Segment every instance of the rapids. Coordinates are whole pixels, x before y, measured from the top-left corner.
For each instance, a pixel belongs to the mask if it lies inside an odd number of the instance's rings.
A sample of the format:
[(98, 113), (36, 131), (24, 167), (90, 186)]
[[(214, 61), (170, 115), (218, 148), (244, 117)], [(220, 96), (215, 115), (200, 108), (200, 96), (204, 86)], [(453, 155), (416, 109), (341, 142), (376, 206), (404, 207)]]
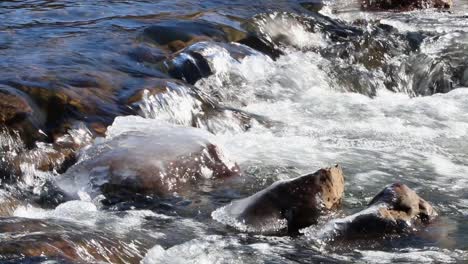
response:
[[(461, 263), (468, 260), (468, 176), (468, 1), (456, 0), (450, 13), (431, 9), (403, 12), (363, 12), (354, 0), (331, 0), (316, 6), (317, 1), (191, 1), (28, 1), (0, 2), (0, 82), (6, 94), (15, 89), (29, 98), (33, 113), (0, 123), (0, 166), (0, 262), (57, 263), (269, 263), (354, 262), (371, 263), (415, 262), (428, 263)], [(348, 216), (359, 212), (383, 186), (398, 181), (410, 186), (435, 207), (440, 216), (437, 221), (414, 234), (369, 241), (335, 242), (326, 235), (334, 223), (328, 218), (320, 219), (319, 224), (301, 230), (298, 236), (266, 236), (242, 232), (248, 230), (224, 213), (223, 207), (233, 200), (245, 197), (263, 189), (275, 181), (292, 178), (337, 163), (342, 166), (345, 174), (345, 195), (343, 207), (331, 218)], [(242, 175), (222, 181), (202, 181), (188, 193), (174, 191), (170, 197), (142, 194), (112, 197), (93, 188), (92, 165), (110, 149), (134, 150), (135, 156), (119, 151), (119, 167), (129, 175), (138, 173), (139, 165), (154, 165), (159, 154), (152, 151), (187, 151), (183, 136), (200, 144), (213, 141), (228, 161), (237, 163)], [(178, 42), (156, 42), (153, 31), (160, 30)], [(178, 142), (157, 143), (166, 137)], [(80, 178), (77, 182), (68, 181), (70, 177)], [(110, 172), (97, 172), (103, 177)], [(129, 137), (119, 141), (121, 134)]]

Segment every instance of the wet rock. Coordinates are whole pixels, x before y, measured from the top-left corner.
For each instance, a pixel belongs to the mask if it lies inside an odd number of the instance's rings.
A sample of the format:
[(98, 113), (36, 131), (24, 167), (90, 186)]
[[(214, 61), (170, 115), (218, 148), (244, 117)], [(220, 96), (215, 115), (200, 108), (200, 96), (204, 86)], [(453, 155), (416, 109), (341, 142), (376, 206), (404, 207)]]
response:
[(20, 120), (25, 118), (33, 113), (33, 109), (30, 105), (30, 102), (26, 99), (25, 95), (20, 93), (20, 92), (6, 86), (0, 85), (0, 124), (3, 124), (15, 122), (15, 120)]
[(272, 58), (272, 59), (276, 59), (282, 55), (284, 55), (284, 52), (282, 51), (272, 43), (261, 37), (257, 36), (253, 34), (251, 34), (238, 41), (238, 43), (245, 45), (266, 55)]
[(287, 232), (294, 233), (300, 229), (316, 223), (319, 216), (324, 214), (328, 211), (333, 210), (341, 204), (342, 197), (344, 190), (344, 178), (342, 170), (338, 165), (331, 168), (321, 169), (314, 173), (292, 179), (291, 180), (279, 181), (267, 188), (253, 195), (243, 199), (234, 201), (230, 204), (213, 212), (213, 218), (215, 219), (246, 231), (262, 233), (266, 234)]
[(265, 117), (246, 112), (241, 110), (220, 105), (215, 103), (215, 99), (202, 92), (195, 87), (186, 84), (180, 81), (171, 79), (161, 79), (147, 78), (133, 87), (129, 87), (121, 96), (122, 103), (128, 105), (135, 113), (147, 118), (162, 119), (172, 123), (186, 126), (201, 127), (215, 134), (224, 131), (246, 131), (256, 123), (266, 126), (270, 126), (274, 123)]
[[(109, 125), (115, 116), (125, 112), (116, 103), (113, 92), (116, 84), (101, 76), (97, 73), (88, 74), (81, 76), (81, 72), (79, 77), (72, 74), (56, 77), (49, 77), (53, 79), (48, 80), (46, 75), (42, 78), (24, 79), (14, 79), (6, 81), (10, 86), (28, 95), (38, 108), (38, 114), (43, 118), (43, 123), (40, 128), (47, 137), (47, 142), (52, 142), (67, 132), (74, 122), (81, 121), (88, 123), (100, 122)], [(80, 86), (71, 86), (71, 84)]]
[(434, 8), (446, 9), (450, 8), (453, 4), (452, 0), (361, 0), (361, 8), (368, 10), (401, 10), (403, 11), (415, 9)]
[(70, 195), (80, 190), (86, 191), (94, 195), (104, 192), (105, 194), (120, 193), (131, 196), (137, 194), (151, 194), (165, 197), (176, 193), (183, 193), (195, 187), (197, 183), (206, 179), (220, 179), (240, 174), (237, 165), (227, 159), (211, 134), (200, 129), (176, 126), (160, 121), (144, 119), (139, 117), (117, 118), (108, 131), (107, 138), (87, 149), (82, 155), (80, 160), (63, 175), (58, 180), (58, 185)]
[(213, 73), (211, 68), (206, 58), (201, 54), (193, 50), (186, 50), (178, 56), (172, 60), (171, 60), (168, 68), (168, 72), (171, 77), (178, 79), (183, 80), (190, 84), (194, 84), (201, 79), (209, 76)]
[(39, 258), (57, 260), (74, 263), (95, 263), (99, 262), (114, 263), (136, 263), (143, 257), (140, 252), (141, 249), (139, 243), (130, 245), (126, 244), (116, 237), (110, 237), (103, 233), (98, 231), (92, 230), (83, 226), (75, 225), (50, 219), (46, 221), (33, 219), (17, 218), (2, 218), (0, 221), (0, 233), (2, 236), (0, 243), (0, 261), (15, 260), (17, 261), (34, 258)]
[(41, 113), (38, 108), (28, 96), (28, 95), (18, 90), (6, 85), (0, 85), (0, 126), (7, 128), (10, 132), (17, 131), (21, 139), (28, 145), (32, 145), (34, 141), (44, 138), (38, 131), (42, 126), (44, 121)]
[(25, 204), (25, 201), (20, 199), (16, 197), (8, 191), (6, 190), (0, 189), (0, 217), (7, 217), (12, 216), (16, 208)]
[(76, 161), (76, 153), (83, 147), (91, 143), (92, 139), (92, 134), (83, 123), (77, 124), (64, 135), (56, 139), (54, 143), (36, 142), (33, 148), (27, 148), (23, 143), (19, 136), (12, 136), (0, 133), (0, 142), (4, 139), (4, 145), (0, 144), (0, 176), (3, 184), (8, 184), (15, 185), (26, 181), (30, 183), (34, 179), (36, 174), (40, 174), (44, 172), (58, 173), (63, 172)]
[(319, 12), (324, 6), (324, 5), (323, 1), (319, 0), (315, 0), (311, 1), (301, 2), (300, 5), (304, 8), (312, 12)]
[(209, 76), (213, 74), (214, 68), (212, 64), (212, 60), (215, 55), (228, 54), (233, 59), (239, 61), (247, 56), (259, 54), (256, 50), (244, 45), (240, 45), (236, 43), (229, 43), (209, 42), (205, 41), (203, 42), (199, 42), (188, 47), (183, 50), (173, 58), (164, 63), (164, 72), (166, 72), (172, 77), (176, 79), (182, 80), (192, 85), (201, 79)]
[(128, 54), (129, 57), (138, 62), (145, 63), (158, 63), (165, 59), (167, 57), (166, 56), (163, 51), (156, 48), (143, 45), (141, 45), (130, 50)]
[(179, 51), (188, 46), (197, 42), (204, 41), (212, 41), (229, 42), (237, 40), (244, 37), (245, 33), (228, 26), (215, 25), (205, 21), (162, 21), (164, 22), (145, 28), (143, 32), (143, 38), (148, 39), (165, 48), (173, 52)]
[(373, 237), (380, 237), (393, 234), (400, 234), (406, 232), (411, 232), (419, 226), (430, 223), (438, 214), (429, 203), (417, 195), (415, 191), (403, 184), (396, 183), (388, 186), (374, 197), (370, 203), (368, 208), (358, 213), (342, 219), (334, 220), (329, 224), (330, 229), (325, 229), (324, 233), (333, 236), (335, 240), (340, 240), (355, 239)]
[[(388, 87), (391, 91), (401, 92), (401, 86), (409, 89), (402, 91), (412, 96), (422, 95), (423, 96), (429, 96), (438, 93), (447, 93), (454, 89), (456, 83), (456, 79), (453, 75), (454, 71), (452, 67), (455, 63), (451, 61), (449, 62), (423, 54), (417, 54), (411, 56), (397, 68), (392, 69), (391, 80), (394, 82), (388, 85)], [(413, 78), (402, 78), (402, 76), (410, 76)]]

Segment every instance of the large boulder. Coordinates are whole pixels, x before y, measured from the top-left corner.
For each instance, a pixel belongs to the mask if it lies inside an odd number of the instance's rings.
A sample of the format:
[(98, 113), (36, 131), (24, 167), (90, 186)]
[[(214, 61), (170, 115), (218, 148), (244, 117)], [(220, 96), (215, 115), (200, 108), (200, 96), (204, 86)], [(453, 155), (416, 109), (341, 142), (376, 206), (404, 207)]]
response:
[(219, 179), (239, 174), (239, 169), (236, 163), (230, 161), (223, 153), (212, 134), (204, 130), (195, 128), (178, 126), (155, 120), (149, 120), (134, 116), (116, 118), (114, 125), (108, 129), (106, 139), (97, 142), (83, 153), (79, 161), (58, 179), (58, 185), (70, 195), (79, 191), (85, 191), (91, 194), (97, 194), (102, 192), (106, 194), (123, 193), (130, 195), (138, 194), (153, 195), (164, 197), (190, 190), (199, 181), (206, 179)]
[(400, 183), (396, 183), (388, 186), (375, 196), (369, 204), (368, 208), (353, 215), (340, 219), (333, 220), (327, 226), (328, 228), (323, 229), (321, 236), (326, 237), (333, 237), (333, 240), (366, 239), (372, 237), (382, 237), (386, 235), (399, 234), (412, 231), (419, 226), (430, 223), (438, 214), (429, 203), (417, 195), (416, 192), (405, 185)]
[(453, 4), (453, 0), (361, 0), (361, 6), (363, 9), (370, 10), (410, 10), (414, 9), (435, 8), (446, 9), (450, 8)]
[(317, 222), (318, 217), (335, 208), (341, 204), (342, 197), (344, 190), (344, 178), (342, 170), (339, 166), (319, 170), (314, 173), (288, 180), (276, 182), (269, 187), (246, 198), (234, 201), (228, 205), (217, 210), (212, 215), (214, 219), (237, 228), (243, 231), (266, 234), (295, 233), (300, 229), (311, 225)]

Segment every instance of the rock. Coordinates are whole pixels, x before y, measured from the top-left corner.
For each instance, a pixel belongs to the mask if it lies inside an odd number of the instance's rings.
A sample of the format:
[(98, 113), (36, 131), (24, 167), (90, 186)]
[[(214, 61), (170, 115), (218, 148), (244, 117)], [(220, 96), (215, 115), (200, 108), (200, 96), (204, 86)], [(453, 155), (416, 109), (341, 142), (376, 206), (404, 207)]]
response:
[[(123, 110), (117, 105), (114, 97), (114, 93), (117, 85), (106, 78), (109, 76), (100, 76), (99, 73), (92, 73), (86, 74), (78, 73), (77, 77), (72, 74), (56, 77), (52, 80), (48, 80), (46, 76), (40, 78), (26, 79), (14, 79), (6, 81), (10, 86), (28, 95), (37, 107), (39, 109), (35, 115), (42, 117), (42, 121), (39, 127), (48, 138), (43, 141), (51, 142), (65, 134), (75, 121), (82, 121), (88, 124), (98, 122), (108, 125), (112, 123), (113, 118), (118, 115), (124, 114)], [(81, 85), (75, 87), (70, 85)]]
[(433, 220), (438, 214), (429, 203), (417, 195), (417, 193), (404, 184), (396, 183), (388, 186), (373, 198), (366, 209), (353, 215), (340, 219), (334, 220), (326, 226), (330, 227), (324, 230), (322, 236), (332, 236), (336, 240), (363, 239), (371, 237), (380, 237), (393, 234), (399, 234), (412, 231), (419, 226), (427, 224)]
[(155, 25), (150, 26), (144, 29), (142, 36), (144, 40), (149, 40), (172, 52), (176, 52), (194, 43), (202, 41), (210, 41), (229, 42), (238, 40), (244, 37), (246, 35), (242, 31), (226, 26), (219, 26), (206, 21), (198, 20), (190, 21), (192, 20), (181, 20), (177, 21), (171, 20), (161, 22)]
[(0, 84), (0, 126), (6, 127), (10, 132), (17, 131), (21, 139), (29, 146), (33, 144), (33, 142), (44, 137), (38, 131), (42, 126), (44, 121), (44, 117), (34, 102), (26, 94), (21, 91), (9, 86)]
[(182, 80), (192, 85), (201, 79), (209, 76), (213, 73), (211, 68), (206, 58), (200, 53), (191, 49), (187, 49), (168, 63), (168, 67), (167, 71), (170, 76), (177, 79)]
[(257, 36), (254, 34), (249, 34), (244, 38), (238, 41), (238, 43), (245, 45), (266, 55), (273, 59), (276, 59), (282, 55), (284, 55), (284, 52), (273, 44), (264, 38), (259, 36)]
[(311, 1), (301, 2), (300, 5), (301, 6), (309, 11), (314, 12), (319, 12), (324, 6), (324, 4), (322, 0), (315, 0)]
[(446, 9), (450, 8), (453, 4), (452, 0), (361, 0), (361, 8), (368, 10), (401, 10), (403, 11), (415, 9), (433, 8)]
[(138, 62), (143, 63), (151, 63), (155, 64), (160, 62), (164, 60), (166, 56), (163, 51), (154, 47), (152, 47), (145, 45), (141, 45), (132, 49), (128, 52), (128, 56), (132, 59)]
[(58, 260), (74, 263), (95, 263), (99, 262), (114, 263), (137, 263), (143, 256), (140, 255), (141, 245), (138, 243), (129, 245), (117, 238), (108, 236), (105, 233), (81, 226), (49, 219), (47, 221), (12, 217), (0, 219), (0, 233), (2, 236), (0, 243), (0, 250), (1, 260), (21, 260), (34, 258), (38, 258)]
[(253, 195), (243, 199), (234, 201), (228, 205), (215, 211), (212, 215), (214, 219), (232, 226), (237, 227), (243, 231), (267, 234), (276, 234), (285, 232), (294, 233), (300, 229), (316, 223), (319, 216), (326, 214), (326, 212), (334, 209), (341, 204), (342, 197), (344, 190), (344, 178), (342, 170), (338, 165), (331, 168), (321, 169), (314, 173), (288, 180), (275, 182), (273, 185)]
[(20, 199), (6, 190), (2, 189), (0, 189), (0, 217), (7, 217), (12, 216), (16, 208), (25, 204), (25, 203), (24, 199)]
[[(192, 85), (201, 79), (212, 75), (215, 70), (213, 63), (213, 59), (216, 55), (227, 54), (234, 60), (239, 61), (247, 56), (260, 54), (259, 52), (245, 45), (241, 45), (237, 43), (223, 43), (208, 41), (201, 42), (198, 42), (184, 49), (171, 59), (166, 61), (162, 65), (162, 71), (167, 73), (173, 78), (182, 80)], [(244, 44), (243, 41), (247, 39), (240, 40), (240, 43)]]
[(13, 89), (3, 85), (0, 85), (0, 124), (5, 124), (21, 120), (32, 114), (33, 110), (30, 104), (25, 95)]
[(79, 161), (57, 180), (59, 185), (66, 193), (71, 194), (84, 190), (94, 195), (104, 192), (106, 194), (121, 193), (132, 196), (136, 194), (155, 195), (163, 197), (170, 196), (174, 193), (183, 193), (188, 191), (200, 181), (207, 179), (219, 179), (240, 174), (237, 165), (227, 159), (215, 141), (213, 135), (201, 129), (171, 125), (161, 121), (145, 119), (138, 117), (125, 117), (117, 118), (112, 127), (108, 129), (106, 139), (97, 142), (83, 153)]
[(215, 134), (221, 131), (247, 131), (255, 122), (265, 126), (270, 126), (273, 122), (264, 117), (233, 108), (223, 106), (215, 103), (216, 100), (194, 87), (177, 80), (171, 79), (166, 79), (146, 78), (133, 87), (130, 87), (120, 95), (120, 101), (134, 111), (134, 114), (138, 114), (144, 117), (162, 120), (180, 125), (197, 127), (201, 127)]

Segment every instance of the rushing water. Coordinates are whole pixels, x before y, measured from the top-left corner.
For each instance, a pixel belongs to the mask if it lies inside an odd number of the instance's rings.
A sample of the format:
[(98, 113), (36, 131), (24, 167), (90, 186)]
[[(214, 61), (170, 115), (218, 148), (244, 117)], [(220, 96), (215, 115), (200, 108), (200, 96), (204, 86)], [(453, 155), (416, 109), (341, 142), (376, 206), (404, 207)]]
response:
[[(0, 130), (0, 172), (2, 176), (0, 219), (0, 260), (8, 263), (26, 261), (33, 263), (49, 260), (60, 262), (165, 263), (221, 263), (400, 262), (463, 262), (468, 260), (468, 195), (464, 189), (468, 183), (468, 88), (468, 37), (468, 1), (456, 0), (450, 13), (433, 10), (403, 12), (362, 12), (355, 1), (327, 1), (324, 6), (292, 0), (288, 1), (67, 1), (1, 1), (0, 6), (0, 91), (25, 97), (32, 111), (22, 107), (28, 117), (17, 125), (8, 124), (17, 131)], [(328, 227), (326, 220), (304, 230), (297, 237), (256, 235), (226, 225), (229, 221), (220, 208), (233, 200), (253, 194), (277, 180), (290, 178), (337, 163), (344, 168), (346, 187), (343, 207), (335, 214), (341, 217), (362, 210), (373, 196), (386, 185), (395, 182), (405, 183), (434, 205), (440, 216), (435, 223), (413, 235), (381, 240), (336, 244), (320, 234)], [(190, 138), (215, 142), (222, 150), (223, 158), (239, 165), (241, 176), (221, 182), (211, 180), (210, 171), (196, 188), (175, 193), (170, 197), (122, 194), (112, 198), (92, 187), (111, 170), (104, 158), (113, 157), (123, 174), (147, 173), (159, 158), (184, 149), (167, 149), (159, 140), (172, 140), (182, 147)], [(244, 37), (254, 35), (265, 41), (262, 45), (241, 41)], [(160, 38), (158, 31), (184, 41), (175, 44)]]

